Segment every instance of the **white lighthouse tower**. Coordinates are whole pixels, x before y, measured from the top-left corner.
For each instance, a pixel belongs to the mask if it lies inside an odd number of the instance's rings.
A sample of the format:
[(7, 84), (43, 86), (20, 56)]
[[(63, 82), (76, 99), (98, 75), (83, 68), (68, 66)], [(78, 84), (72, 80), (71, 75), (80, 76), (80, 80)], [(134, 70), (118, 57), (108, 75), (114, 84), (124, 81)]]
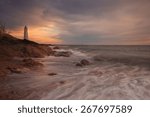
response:
[(26, 25), (24, 28), (24, 40), (28, 40), (28, 27)]

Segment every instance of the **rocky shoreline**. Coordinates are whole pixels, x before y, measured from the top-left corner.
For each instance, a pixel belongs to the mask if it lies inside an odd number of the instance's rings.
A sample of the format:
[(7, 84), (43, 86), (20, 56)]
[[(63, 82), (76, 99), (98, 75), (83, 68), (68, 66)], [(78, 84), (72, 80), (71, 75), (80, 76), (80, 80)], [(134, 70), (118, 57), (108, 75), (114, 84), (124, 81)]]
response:
[(56, 51), (60, 48), (56, 46), (55, 46), (52, 48), (49, 47), (49, 45), (39, 44), (32, 41), (25, 40), (21, 40), (14, 37), (10, 35), (6, 34), (7, 35), (2, 35), (4, 36), (0, 38), (0, 78), (2, 78), (6, 76), (7, 74), (14, 73), (21, 73), (28, 70), (44, 66), (39, 62), (33, 59), (36, 58), (43, 58), (47, 56), (65, 57), (67, 57), (71, 56), (72, 53), (68, 51), (60, 51), (62, 52)]
[[(57, 46), (53, 45), (43, 44), (39, 44), (31, 41), (18, 39), (10, 35), (4, 35), (4, 36), (0, 38), (0, 88), (0, 99), (40, 99), (39, 95), (36, 95), (36, 93), (33, 93), (38, 91), (38, 94), (43, 95), (43, 90), (44, 92), (48, 92), (51, 90), (56, 89), (59, 85), (59, 87), (65, 85), (65, 84), (70, 81), (63, 79), (59, 81), (53, 82), (47, 82), (43, 87), (42, 85), (36, 88), (29, 88), (27, 83), (26, 85), (28, 86), (20, 86), (16, 85), (16, 86), (11, 85), (12, 80), (13, 81), (17, 79), (11, 78), (10, 79), (9, 75), (21, 75), (25, 73), (27, 73), (31, 71), (40, 70), (44, 69), (46, 67), (43, 63), (39, 62), (39, 58), (43, 58), (49, 56), (60, 57), (61, 60), (63, 56), (64, 58), (69, 57), (73, 54), (72, 53), (71, 51), (64, 50)], [(90, 64), (90, 62), (84, 59), (76, 62), (75, 66), (78, 67), (83, 67)], [(52, 71), (50, 70), (47, 74), (50, 78), (53, 77), (60, 75), (58, 71)], [(17, 81), (21, 82), (28, 81), (28, 79), (31, 83), (30, 77), (26, 77), (25, 79), (21, 77), (18, 78)]]

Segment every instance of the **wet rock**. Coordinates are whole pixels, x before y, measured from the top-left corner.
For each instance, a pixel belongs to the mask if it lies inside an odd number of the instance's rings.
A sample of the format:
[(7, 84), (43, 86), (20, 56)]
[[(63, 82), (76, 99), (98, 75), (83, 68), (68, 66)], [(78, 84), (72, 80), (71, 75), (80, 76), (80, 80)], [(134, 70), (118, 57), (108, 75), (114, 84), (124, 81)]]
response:
[(38, 63), (40, 62), (35, 61), (32, 59), (23, 59), (23, 65), (27, 67), (42, 66), (44, 64)]
[(54, 47), (52, 48), (54, 49), (60, 49), (60, 47), (56, 46)]
[(10, 72), (11, 73), (17, 73), (18, 74), (27, 72), (29, 69), (28, 68), (20, 67), (21, 68), (17, 67), (19, 68), (15, 67), (7, 67), (7, 68)]
[(50, 54), (51, 56), (55, 56), (56, 51), (52, 51)]
[(56, 73), (50, 73), (47, 75), (52, 76), (54, 76), (58, 74)]
[(65, 84), (65, 81), (60, 81), (60, 84)]
[(76, 66), (81, 67), (91, 64), (90, 63), (88, 60), (84, 59), (82, 60), (78, 63), (76, 63)]
[(69, 51), (65, 51), (57, 52), (58, 51), (54, 52), (54, 56), (57, 57), (70, 57), (72, 53)]
[(6, 68), (11, 71), (9, 72), (20, 74), (18, 73), (22, 73), (22, 70), (19, 68), (11, 67)]
[(76, 63), (76, 66), (80, 67), (84, 66), (80, 63)]
[(79, 62), (83, 65), (89, 65), (90, 63), (88, 60), (84, 59)]

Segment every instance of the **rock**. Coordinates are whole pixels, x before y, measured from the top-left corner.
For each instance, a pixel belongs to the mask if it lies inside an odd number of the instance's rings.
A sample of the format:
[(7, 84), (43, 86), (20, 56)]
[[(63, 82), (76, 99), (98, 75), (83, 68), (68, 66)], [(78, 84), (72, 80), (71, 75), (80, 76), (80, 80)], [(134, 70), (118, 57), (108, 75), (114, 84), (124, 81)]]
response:
[(57, 75), (57, 73), (50, 73), (47, 75), (52, 76)]
[(54, 52), (54, 56), (57, 57), (70, 57), (72, 53), (69, 51), (62, 51), (60, 52)]
[(49, 56), (51, 54), (52, 50), (51, 48), (43, 45), (24, 45), (20, 47), (19, 51), (18, 55), (19, 54), (18, 56), (25, 57), (31, 57), (38, 58), (42, 58), (46, 56)]
[(90, 64), (90, 62), (88, 60), (84, 59), (82, 60), (78, 63), (76, 63), (76, 66), (82, 67)]
[(90, 63), (88, 60), (84, 59), (79, 62), (83, 65), (89, 65)]
[(23, 59), (23, 62), (27, 63), (30, 62), (30, 63), (33, 62), (33, 59)]
[(82, 64), (80, 63), (76, 63), (76, 66), (82, 67)]
[(52, 51), (50, 54), (51, 56), (55, 56), (56, 51)]
[[(35, 58), (40, 58), (45, 57), (51, 55), (51, 53), (53, 54), (52, 50), (48, 44), (40, 44), (33, 42), (29, 40), (22, 40), (12, 36), (8, 34), (4, 34), (1, 36), (0, 34), (0, 78), (4, 78), (4, 76), (13, 72), (20, 73), (21, 71), (24, 72), (25, 68), (27, 68), (29, 69), (33, 67), (33, 65), (38, 65), (38, 67), (42, 65), (42, 64), (38, 62), (34, 62), (30, 61), (31, 62), (25, 61), (24, 62), (20, 59), (26, 58), (30, 58), (28, 57)], [(21, 58), (19, 59), (14, 59), (16, 58)], [(9, 66), (10, 66), (10, 68), (6, 68)], [(24, 67), (24, 71), (23, 69)]]
[(15, 67), (7, 67), (8, 70), (12, 73), (17, 73), (18, 74), (23, 73), (28, 71), (29, 69), (23, 67), (19, 68)]
[(60, 84), (65, 84), (65, 81), (60, 81)]
[(52, 48), (54, 49), (60, 49), (60, 47), (56, 46), (54, 47)]
[(22, 73), (22, 70), (20, 68), (8, 67), (7, 69), (11, 71), (13, 73), (18, 73), (16, 74)]
[(30, 67), (38, 66), (42, 66), (44, 64), (38, 63), (40, 62), (35, 61), (32, 59), (23, 59), (23, 66)]

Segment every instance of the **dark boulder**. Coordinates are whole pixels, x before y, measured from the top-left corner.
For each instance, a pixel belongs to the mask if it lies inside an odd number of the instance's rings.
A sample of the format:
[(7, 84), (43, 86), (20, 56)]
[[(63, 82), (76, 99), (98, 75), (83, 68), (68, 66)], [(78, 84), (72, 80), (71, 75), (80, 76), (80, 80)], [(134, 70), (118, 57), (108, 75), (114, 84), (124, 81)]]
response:
[(82, 60), (78, 63), (76, 63), (76, 66), (82, 67), (88, 65), (90, 65), (90, 62), (88, 60), (84, 59)]
[(76, 66), (80, 67), (84, 66), (80, 63), (76, 63)]
[(83, 65), (89, 65), (90, 63), (88, 60), (84, 59), (79, 62)]
[(54, 76), (58, 74), (56, 73), (50, 73), (47, 75), (52, 76)]
[(67, 82), (63, 81), (60, 81), (60, 84), (65, 84)]
[(6, 68), (11, 71), (10, 72), (19, 74), (23, 72), (22, 71), (20, 68), (11, 67)]

